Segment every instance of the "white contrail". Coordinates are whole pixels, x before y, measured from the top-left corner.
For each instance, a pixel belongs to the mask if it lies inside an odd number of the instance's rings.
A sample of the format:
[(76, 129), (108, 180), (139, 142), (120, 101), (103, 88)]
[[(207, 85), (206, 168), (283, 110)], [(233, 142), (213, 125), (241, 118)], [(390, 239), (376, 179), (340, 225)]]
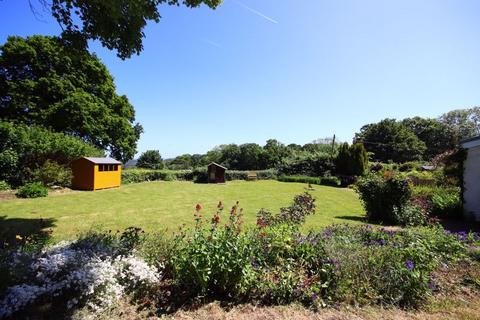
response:
[(206, 39), (200, 39), (204, 42), (208, 44), (218, 48), (222, 48), (222, 45), (216, 42)]
[(273, 23), (278, 24), (278, 21), (274, 20), (274, 19), (269, 17), (262, 13), (250, 7), (239, 1), (235, 0), (232, 0), (236, 3), (244, 8), (257, 15)]

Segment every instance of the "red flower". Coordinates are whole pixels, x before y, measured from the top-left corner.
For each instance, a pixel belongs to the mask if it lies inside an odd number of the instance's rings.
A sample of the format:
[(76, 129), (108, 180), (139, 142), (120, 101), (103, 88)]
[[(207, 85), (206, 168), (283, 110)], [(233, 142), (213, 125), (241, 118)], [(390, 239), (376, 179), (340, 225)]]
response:
[(195, 209), (198, 213), (202, 208), (201, 204), (197, 203), (196, 207), (195, 205)]
[(212, 219), (212, 223), (215, 224), (219, 224), (220, 220), (220, 216), (217, 214), (216, 213)]

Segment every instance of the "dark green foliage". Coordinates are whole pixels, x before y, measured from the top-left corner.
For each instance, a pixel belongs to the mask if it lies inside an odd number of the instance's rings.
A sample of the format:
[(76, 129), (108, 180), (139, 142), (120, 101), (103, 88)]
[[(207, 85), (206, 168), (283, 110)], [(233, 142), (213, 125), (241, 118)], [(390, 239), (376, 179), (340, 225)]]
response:
[(264, 160), (263, 160), (265, 168), (274, 168), (283, 162), (283, 160), (291, 155), (291, 150), (283, 144), (275, 139), (268, 139), (266, 144), (263, 148), (264, 152)]
[(113, 78), (103, 63), (93, 54), (84, 49), (75, 50), (68, 47), (58, 38), (42, 36), (32, 36), (27, 38), (9, 37), (4, 45), (0, 47), (0, 119), (21, 124), (36, 125), (79, 138), (107, 151), (115, 158), (125, 161), (132, 158), (136, 150), (136, 144), (143, 129), (135, 120), (135, 112), (127, 97), (117, 95)]
[(34, 181), (41, 182), (45, 186), (49, 187), (54, 186), (59, 186), (66, 187), (70, 186), (71, 182), (72, 173), (70, 168), (65, 166), (60, 165), (54, 161), (47, 160), (42, 166), (34, 170), (32, 174), (32, 178)]
[(370, 175), (360, 178), (357, 183), (357, 190), (363, 203), (367, 216), (368, 220), (371, 221), (396, 224), (397, 223), (394, 210), (403, 210), (404, 206), (408, 203), (412, 193), (412, 190), (407, 180), (394, 175), (392, 176)]
[(454, 149), (458, 141), (455, 139), (453, 130), (447, 125), (435, 119), (416, 117), (413, 118), (408, 118), (403, 120), (401, 123), (411, 130), (420, 140), (424, 142), (427, 148), (424, 154), (424, 159), (432, 159), (437, 155), (449, 150)]
[(148, 150), (141, 154), (141, 155), (138, 159), (136, 166), (139, 168), (154, 169), (163, 169), (164, 165), (163, 160), (158, 150)]
[(278, 166), (278, 170), (280, 174), (287, 175), (293, 175), (320, 176), (326, 176), (333, 172), (335, 168), (332, 159), (331, 155), (324, 153), (314, 154), (309, 154), (302, 156), (286, 160), (282, 164)]
[(103, 152), (78, 138), (65, 135), (61, 133), (53, 133), (40, 127), (4, 122), (0, 122), (0, 167), (9, 169), (7, 170), (0, 170), (0, 179), (4, 180), (15, 187), (33, 180), (33, 173), (46, 163), (47, 159), (62, 166), (67, 167), (71, 161), (83, 156), (102, 156)]
[(395, 162), (403, 162), (422, 159), (427, 148), (424, 142), (419, 139), (412, 131), (403, 124), (392, 119), (386, 119), (377, 123), (365, 125), (361, 128), (360, 132), (355, 134), (355, 141), (363, 144), (367, 151), (374, 153), (374, 160), (385, 162), (391, 160)]
[(175, 170), (181, 170), (194, 169), (200, 167), (205, 166), (209, 164), (209, 160), (208, 160), (206, 155), (194, 154), (192, 155), (188, 154), (184, 154), (170, 160), (166, 160), (165, 163), (168, 169)]
[(204, 4), (213, 9), (219, 6), (223, 2), (219, 0), (104, 0), (100, 1), (88, 0), (54, 0), (50, 2), (42, 2), (47, 12), (51, 12), (53, 16), (62, 27), (64, 39), (77, 47), (85, 48), (88, 40), (99, 40), (102, 45), (111, 50), (116, 50), (119, 57), (123, 59), (128, 58), (134, 54), (138, 54), (143, 50), (144, 27), (151, 21), (158, 23), (161, 17), (158, 7), (165, 4), (172, 5), (178, 5), (182, 4), (190, 8), (194, 8)]
[(193, 180), (194, 176), (193, 172), (188, 170), (159, 170), (137, 169), (128, 169), (122, 171), (122, 184), (136, 183), (150, 181), (166, 181), (170, 179), (175, 180), (189, 181)]
[(33, 182), (35, 183), (29, 183), (20, 188), (17, 193), (17, 196), (21, 198), (31, 198), (46, 197), (48, 194), (48, 190), (43, 184), (38, 182)]
[(332, 176), (328, 177), (320, 177), (298, 176), (287, 176), (283, 175), (278, 177), (278, 181), (284, 182), (288, 182), (305, 183), (319, 185), (324, 185), (337, 187), (340, 186), (340, 181), (341, 180), (336, 177)]
[(338, 174), (350, 176), (359, 176), (363, 175), (366, 171), (368, 167), (368, 156), (366, 150), (363, 145), (358, 143), (351, 146), (348, 145), (348, 143), (344, 143), (339, 148), (337, 156), (335, 160), (335, 169)]

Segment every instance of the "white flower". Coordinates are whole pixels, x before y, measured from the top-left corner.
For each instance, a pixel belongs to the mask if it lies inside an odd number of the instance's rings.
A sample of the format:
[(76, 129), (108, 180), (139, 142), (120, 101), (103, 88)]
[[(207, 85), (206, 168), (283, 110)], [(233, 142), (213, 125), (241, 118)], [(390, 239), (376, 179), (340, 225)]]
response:
[(28, 257), (24, 254), (14, 254), (12, 261), (12, 268), (21, 267), (26, 261), (30, 261), (29, 269), (32, 276), (24, 283), (13, 286), (8, 289), (4, 298), (0, 302), (0, 318), (8, 316), (30, 304), (34, 303), (40, 296), (47, 295), (54, 297), (58, 297), (65, 293), (70, 298), (67, 302), (67, 307), (71, 309), (83, 301), (92, 311), (100, 311), (112, 306), (126, 293), (134, 291), (156, 283), (160, 280), (162, 274), (155, 268), (150, 266), (143, 260), (133, 255), (123, 256), (116, 256), (112, 250), (98, 244), (86, 249), (81, 246), (75, 246), (76, 242), (63, 242), (44, 250), (39, 254), (32, 254)]

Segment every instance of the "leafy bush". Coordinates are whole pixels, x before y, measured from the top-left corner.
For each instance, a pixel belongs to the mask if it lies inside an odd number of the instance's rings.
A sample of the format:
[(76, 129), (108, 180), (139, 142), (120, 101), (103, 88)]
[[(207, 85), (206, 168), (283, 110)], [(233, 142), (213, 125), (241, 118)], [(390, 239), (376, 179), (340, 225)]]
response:
[(25, 185), (18, 190), (17, 195), (18, 197), (25, 198), (31, 198), (46, 197), (48, 194), (48, 190), (42, 183), (34, 182), (35, 183), (30, 183)]
[[(122, 171), (122, 183), (126, 184), (131, 183), (136, 183), (148, 181), (170, 181), (174, 180), (187, 181), (193, 181), (197, 183), (207, 183), (208, 181), (207, 168), (197, 168), (193, 170), (165, 170), (143, 169), (128, 169)], [(225, 172), (227, 181), (238, 180), (247, 180), (248, 171), (234, 171), (229, 170)], [(256, 172), (259, 180), (275, 179), (277, 174), (275, 170), (260, 170)]]
[(54, 186), (61, 186), (66, 187), (70, 186), (71, 182), (72, 173), (70, 168), (60, 165), (54, 161), (48, 160), (39, 168), (34, 170), (32, 176), (34, 181), (38, 181), (49, 187)]
[(458, 217), (462, 215), (462, 204), (460, 196), (460, 192), (456, 190), (452, 192), (444, 189), (440, 189), (431, 196), (432, 207), (432, 214), (437, 216), (452, 217)]
[(165, 181), (180, 180), (184, 181), (193, 179), (193, 172), (188, 170), (180, 170), (176, 171), (172, 170), (160, 170), (138, 169), (128, 169), (122, 171), (122, 183), (127, 184), (132, 183), (136, 183), (150, 181)]
[(363, 177), (358, 180), (356, 189), (359, 194), (365, 209), (367, 217), (370, 221), (378, 221), (386, 223), (398, 223), (393, 209), (402, 210), (409, 200), (412, 193), (412, 190), (407, 180), (394, 175), (383, 175), (383, 176), (371, 174), (367, 176)]
[(230, 211), (230, 219), (224, 227), (219, 227), (221, 216), (223, 209), (223, 204), (219, 203), (217, 212), (208, 226), (203, 224), (200, 213), (201, 207), (197, 205), (195, 217), (196, 221), (195, 229), (191, 235), (181, 234), (175, 239), (175, 253), (170, 262), (173, 272), (173, 276), (180, 288), (192, 296), (205, 295), (216, 297), (238, 297), (248, 292), (253, 282), (249, 243), (245, 237), (239, 235), (242, 222), (242, 212), (236, 204)]
[(322, 185), (333, 186), (338, 187), (341, 183), (339, 178), (333, 176), (329, 177), (319, 177), (299, 176), (280, 176), (277, 181), (286, 182), (306, 183), (311, 184)]
[(6, 181), (0, 180), (0, 191), (10, 190), (11, 188), (10, 186)]
[(398, 224), (404, 226), (418, 226), (426, 224), (428, 219), (428, 214), (425, 209), (418, 205), (414, 203), (409, 203), (404, 206), (399, 208), (395, 207), (393, 213), (394, 217), (394, 221)]
[(428, 208), (429, 213), (434, 216), (443, 217), (457, 218), (462, 215), (461, 190), (457, 187), (433, 186), (416, 186), (414, 189), (414, 193), (413, 197), (425, 203)]
[(9, 123), (0, 121), (0, 179), (6, 181), (14, 187), (33, 181), (32, 177), (32, 173), (43, 165), (48, 160), (55, 162), (63, 166), (68, 166), (70, 162), (83, 156), (104, 156), (102, 151), (78, 138), (73, 137), (60, 133), (54, 133), (40, 127)]

